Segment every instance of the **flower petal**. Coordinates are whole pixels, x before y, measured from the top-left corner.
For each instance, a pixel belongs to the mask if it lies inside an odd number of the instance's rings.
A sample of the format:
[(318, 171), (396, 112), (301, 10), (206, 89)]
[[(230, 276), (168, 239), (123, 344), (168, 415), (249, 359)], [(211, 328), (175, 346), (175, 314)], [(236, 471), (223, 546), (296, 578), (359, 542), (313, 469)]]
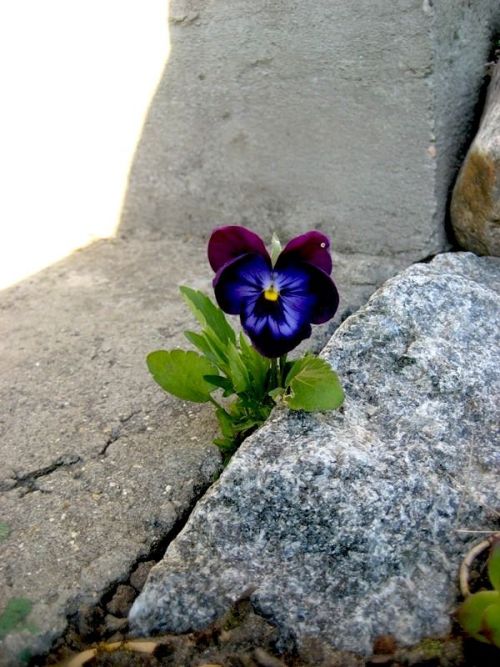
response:
[(272, 358), (281, 356), (287, 353), (293, 349), (303, 340), (311, 335), (311, 325), (306, 321), (300, 323), (300, 326), (294, 326), (286, 319), (274, 316), (270, 314), (258, 316), (250, 309), (241, 315), (242, 326), (250, 338), (255, 348), (264, 356)]
[(273, 271), (271, 275), (272, 280), (279, 293), (278, 300), (268, 301), (262, 293), (256, 298), (247, 300), (244, 304), (241, 320), (243, 327), (250, 337), (254, 345), (261, 354), (268, 357), (277, 357), (289, 352), (303, 340), (311, 335), (310, 321), (317, 302), (317, 297), (310, 289), (311, 280), (309, 267), (300, 265), (291, 266), (282, 272)]
[(300, 312), (301, 317), (314, 324), (324, 323), (333, 317), (338, 307), (339, 297), (335, 284), (329, 275), (319, 268), (305, 262), (297, 262), (283, 267), (275, 272), (275, 282), (279, 289), (284, 307), (290, 311), (294, 310)]
[(314, 265), (329, 275), (332, 270), (332, 260), (329, 250), (330, 246), (330, 242), (327, 236), (320, 232), (314, 230), (296, 237), (287, 244), (279, 256), (276, 265), (276, 269), (299, 261)]
[(271, 274), (271, 265), (269, 257), (265, 258), (259, 255), (251, 254), (245, 254), (224, 265), (219, 269), (213, 281), (213, 286), (216, 299), (221, 309), (228, 314), (241, 314), (244, 307), (250, 303), (254, 304), (261, 296), (265, 286), (269, 283)]
[(304, 263), (302, 266), (307, 268), (310, 276), (310, 281), (309, 288), (311, 292), (316, 298), (312, 312), (310, 321), (314, 324), (321, 324), (326, 322), (334, 316), (338, 308), (339, 302), (339, 293), (331, 277), (321, 269)]
[(208, 245), (208, 258), (211, 266), (216, 272), (226, 264), (231, 261), (240, 256), (248, 253), (260, 255), (265, 258), (270, 258), (263, 241), (259, 236), (247, 228), (240, 226), (225, 226), (214, 230), (210, 238)]

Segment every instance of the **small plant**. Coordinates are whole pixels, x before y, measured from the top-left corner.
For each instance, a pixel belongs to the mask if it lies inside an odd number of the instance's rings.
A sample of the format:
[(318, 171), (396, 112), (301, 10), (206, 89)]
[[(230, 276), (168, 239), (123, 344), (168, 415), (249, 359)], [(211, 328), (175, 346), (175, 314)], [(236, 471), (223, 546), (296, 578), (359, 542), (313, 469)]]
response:
[(8, 538), (10, 533), (10, 529), (8, 525), (0, 520), (0, 542), (4, 541)]
[[(201, 403), (210, 401), (214, 404), (221, 433), (214, 441), (227, 460), (246, 436), (265, 422), (274, 406), (281, 403), (295, 410), (318, 411), (338, 408), (343, 403), (343, 391), (337, 376), (327, 362), (310, 354), (292, 362), (287, 360), (287, 354), (303, 340), (311, 335), (311, 324), (320, 324), (332, 318), (338, 308), (338, 292), (331, 278), (332, 263), (328, 238), (316, 230), (292, 239), (282, 251), (278, 238), (274, 235), (270, 255), (260, 237), (244, 227), (230, 226), (217, 229), (212, 233), (208, 247), (209, 261), (215, 273), (213, 284), (219, 308), (205, 294), (187, 287), (181, 287), (181, 293), (201, 326), (201, 332), (188, 331), (184, 334), (197, 351), (171, 350), (157, 350), (147, 356), (147, 365), (156, 382), (166, 391), (182, 399)], [(244, 333), (237, 334), (228, 322), (224, 313), (239, 315)]]
[(475, 639), (495, 646), (500, 648), (500, 538), (496, 537), (492, 544), (487, 566), (488, 577), (493, 590), (484, 590), (468, 595), (457, 611), (457, 617), (460, 624), (465, 631)]
[(11, 598), (7, 603), (6, 607), (0, 614), (0, 641), (4, 639), (11, 631), (21, 631), (26, 630), (30, 632), (36, 632), (36, 627), (32, 624), (27, 622), (26, 620), (32, 608), (32, 604), (31, 600), (24, 598)]

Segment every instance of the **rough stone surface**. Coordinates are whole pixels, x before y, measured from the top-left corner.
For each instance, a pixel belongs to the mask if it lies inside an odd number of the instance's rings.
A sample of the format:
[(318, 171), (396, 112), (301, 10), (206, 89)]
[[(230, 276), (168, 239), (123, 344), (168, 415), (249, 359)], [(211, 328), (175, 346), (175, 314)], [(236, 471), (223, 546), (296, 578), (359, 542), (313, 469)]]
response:
[[(145, 559), (171, 531), (219, 469), (219, 453), (210, 443), (218, 428), (211, 410), (208, 406), (188, 404), (166, 395), (153, 383), (145, 367), (145, 354), (158, 347), (190, 347), (181, 332), (195, 325), (177, 290), (180, 283), (209, 291), (211, 275), (203, 242), (172, 237), (159, 240), (117, 239), (94, 244), (32, 278), (0, 293), (0, 522), (9, 526), (7, 537), (0, 537), (0, 616), (11, 598), (28, 598), (34, 604), (27, 621), (36, 632), (12, 632), (0, 645), (0, 665), (15, 663), (21, 651), (43, 652), (66, 630), (67, 616), (88, 608), (92, 627), (93, 605), (117, 583), (125, 582), (137, 562)], [(343, 299), (336, 323), (365, 301), (378, 285), (401, 268), (402, 262), (359, 255), (335, 257), (335, 273)], [(320, 347), (331, 329), (319, 327), (312, 345)]]
[(461, 246), (479, 254), (500, 256), (500, 61), (495, 68), (489, 87), (484, 111), (478, 132), (470, 148), (454, 188), (451, 206), (451, 219), (457, 239)]
[(166, 228), (180, 234), (189, 220), (189, 231), (201, 236), (217, 224), (247, 224), (266, 234), (276, 230), (286, 236), (315, 227), (335, 236), (338, 251), (407, 256), (412, 261), (439, 252), (444, 246), (444, 217), (448, 195), (472, 120), (495, 28), (500, 24), (499, 0), (460, 2), (453, 0), (352, 0), (345, 2), (242, 0), (211, 2), (204, 0), (172, 0), (170, 7), (170, 56), (147, 118), (130, 177), (122, 230), (136, 233), (136, 220), (141, 220), (140, 233), (163, 234)]
[(170, 546), (163, 561), (153, 568), (143, 591), (133, 605), (129, 619), (135, 632), (144, 634), (200, 628), (224, 612), (233, 601), (248, 593), (255, 609), (279, 628), (282, 646), (294, 639), (299, 645), (312, 636), (339, 649), (369, 654), (377, 637), (391, 635), (401, 644), (412, 644), (424, 637), (446, 634), (450, 628), (450, 613), (456, 601), (458, 564), (477, 531), (497, 530), (500, 504), (499, 395), (499, 348), (500, 261), (464, 253), (439, 256), (429, 264), (417, 264), (385, 284), (368, 303), (337, 330), (323, 355), (339, 371), (347, 396), (342, 411), (313, 415), (276, 412), (272, 421), (244, 443), (216, 484), (198, 504), (181, 534)]

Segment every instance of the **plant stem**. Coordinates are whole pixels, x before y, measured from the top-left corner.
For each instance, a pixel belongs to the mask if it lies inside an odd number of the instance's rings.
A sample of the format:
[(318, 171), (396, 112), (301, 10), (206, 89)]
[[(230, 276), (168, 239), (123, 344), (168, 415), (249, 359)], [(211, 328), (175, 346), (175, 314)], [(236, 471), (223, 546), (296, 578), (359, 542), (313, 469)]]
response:
[(228, 414), (224, 407), (220, 404), (210, 395), (209, 399), (212, 404), (213, 404), (219, 409)]
[(271, 358), (271, 389), (273, 389), (279, 386), (278, 366), (278, 362), (277, 358)]
[(287, 355), (285, 354), (279, 358), (279, 366), (280, 370), (279, 381), (279, 386), (283, 388), (284, 388), (286, 373), (286, 367)]

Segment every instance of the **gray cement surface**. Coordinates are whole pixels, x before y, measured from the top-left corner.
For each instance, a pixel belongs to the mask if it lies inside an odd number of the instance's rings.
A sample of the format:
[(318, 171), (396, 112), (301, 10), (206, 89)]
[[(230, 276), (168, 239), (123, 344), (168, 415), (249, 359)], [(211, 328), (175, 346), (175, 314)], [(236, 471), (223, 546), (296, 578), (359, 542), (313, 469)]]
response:
[[(218, 224), (251, 224), (264, 234), (276, 230), (290, 235), (316, 227), (337, 238), (337, 250), (393, 256), (404, 255), (415, 262), (446, 247), (444, 223), (447, 198), (470, 134), (495, 30), (500, 26), (499, 0), (438, 0), (350, 0), (346, 2), (239, 0), (212, 2), (205, 0), (170, 0), (170, 55), (147, 118), (131, 173), (122, 229), (136, 233), (162, 233), (165, 227), (178, 231), (189, 221), (189, 229), (201, 236)], [(138, 231), (134, 223), (139, 216), (145, 222)]]
[[(156, 348), (190, 347), (181, 332), (195, 325), (176, 288), (182, 283), (210, 292), (211, 271), (207, 262), (204, 242), (178, 237), (159, 240), (118, 239), (98, 242), (0, 294), (0, 527), (0, 620), (10, 601), (25, 597), (32, 606), (29, 616), (0, 642), (0, 664), (16, 664), (23, 649), (36, 654), (48, 650), (53, 640), (63, 634), (68, 617), (83, 605), (95, 603), (117, 582), (125, 581), (137, 560), (146, 560), (152, 549), (172, 530), (216, 475), (220, 465), (219, 451), (210, 443), (218, 428), (209, 406), (188, 404), (164, 394), (151, 379), (145, 367), (145, 354)], [(339, 321), (362, 304), (379, 284), (402, 268), (402, 263), (363, 255), (335, 255), (334, 270), (342, 301), (334, 324), (317, 329), (309, 347), (319, 348)]]

